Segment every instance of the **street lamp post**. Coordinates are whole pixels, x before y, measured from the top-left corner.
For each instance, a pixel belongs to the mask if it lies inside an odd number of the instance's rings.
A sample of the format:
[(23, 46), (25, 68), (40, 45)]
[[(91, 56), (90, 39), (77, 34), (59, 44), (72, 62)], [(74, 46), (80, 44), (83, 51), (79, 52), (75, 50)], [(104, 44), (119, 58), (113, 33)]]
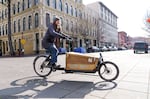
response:
[[(11, 0), (7, 0), (7, 4), (8, 12), (8, 39), (10, 51), (10, 55), (13, 56), (14, 56), (15, 52), (14, 54), (14, 51), (12, 43), (11, 29)], [(3, 0), (2, 1), (1, 3), (4, 5), (5, 5)]]

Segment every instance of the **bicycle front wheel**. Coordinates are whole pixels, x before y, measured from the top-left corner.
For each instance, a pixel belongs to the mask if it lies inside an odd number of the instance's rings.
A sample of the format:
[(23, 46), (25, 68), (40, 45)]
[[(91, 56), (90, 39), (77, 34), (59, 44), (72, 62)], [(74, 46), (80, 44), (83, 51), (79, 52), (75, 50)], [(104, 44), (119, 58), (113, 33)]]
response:
[(99, 75), (103, 80), (108, 81), (112, 81), (116, 79), (117, 79), (117, 78), (119, 75), (119, 68), (118, 67), (115, 63), (108, 61), (101, 63), (99, 68), (98, 71)]
[(40, 55), (38, 56), (34, 59), (33, 66), (35, 73), (41, 77), (45, 77), (49, 75), (52, 71), (52, 69), (53, 68), (49, 67), (48, 68), (49, 60), (47, 60), (47, 56), (45, 55)]

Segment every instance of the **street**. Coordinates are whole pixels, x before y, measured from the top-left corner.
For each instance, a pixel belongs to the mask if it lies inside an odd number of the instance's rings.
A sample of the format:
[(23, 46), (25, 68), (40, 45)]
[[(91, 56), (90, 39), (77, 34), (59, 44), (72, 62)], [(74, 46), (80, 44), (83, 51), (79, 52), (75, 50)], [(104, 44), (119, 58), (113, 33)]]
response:
[[(46, 78), (42, 78), (37, 76), (34, 71), (33, 68), (33, 61), (35, 57), (36, 56), (24, 57), (16, 57), (0, 58), (0, 99), (29, 99), (27, 98), (34, 99), (45, 99), (43, 98), (52, 99), (72, 98), (85, 99), (150, 99), (150, 63), (149, 58), (150, 60), (150, 53), (146, 54), (142, 53), (138, 54), (134, 54), (132, 50), (124, 50), (122, 51), (118, 51), (102, 52), (105, 61), (111, 61), (118, 65), (120, 71), (119, 76), (116, 80), (112, 82), (108, 82), (104, 81), (99, 77), (98, 73), (93, 74), (85, 73), (73, 73), (67, 74), (63, 71), (58, 71), (54, 72)], [(58, 64), (63, 64), (61, 65), (65, 66), (65, 55), (60, 55), (58, 59)], [(96, 56), (100, 55), (98, 54), (100, 53), (91, 53), (89, 54), (93, 54)]]

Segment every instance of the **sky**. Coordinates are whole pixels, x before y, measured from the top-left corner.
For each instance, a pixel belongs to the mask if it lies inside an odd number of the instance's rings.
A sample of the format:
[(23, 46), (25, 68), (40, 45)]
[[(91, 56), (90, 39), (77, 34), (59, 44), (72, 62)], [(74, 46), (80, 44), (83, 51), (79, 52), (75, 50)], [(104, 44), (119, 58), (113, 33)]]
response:
[(118, 23), (117, 28), (118, 26), (118, 31), (125, 31), (129, 36), (134, 37), (142, 36), (143, 37), (147, 37), (150, 33), (148, 33), (141, 28), (144, 27), (143, 20), (144, 22), (144, 17), (149, 9), (150, 12), (150, 0), (83, 0), (83, 2), (85, 5), (91, 3), (98, 1), (100, 1), (105, 5), (114, 13), (118, 16), (117, 25)]

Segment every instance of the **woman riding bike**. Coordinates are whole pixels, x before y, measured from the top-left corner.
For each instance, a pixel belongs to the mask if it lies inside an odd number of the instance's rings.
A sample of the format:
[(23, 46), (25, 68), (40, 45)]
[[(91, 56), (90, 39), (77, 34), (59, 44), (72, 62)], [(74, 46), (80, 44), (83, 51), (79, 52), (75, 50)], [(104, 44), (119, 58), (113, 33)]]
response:
[(43, 48), (45, 48), (51, 55), (50, 65), (55, 68), (61, 67), (59, 66), (61, 65), (56, 65), (57, 59), (58, 54), (59, 52), (55, 44), (56, 39), (59, 38), (64, 38), (62, 39), (70, 38), (68, 36), (62, 33), (61, 33), (60, 29), (61, 31), (60, 26), (60, 19), (59, 18), (55, 18), (53, 22), (53, 23), (50, 24), (47, 30), (47, 33), (46, 31), (44, 38), (43, 36), (42, 44)]

